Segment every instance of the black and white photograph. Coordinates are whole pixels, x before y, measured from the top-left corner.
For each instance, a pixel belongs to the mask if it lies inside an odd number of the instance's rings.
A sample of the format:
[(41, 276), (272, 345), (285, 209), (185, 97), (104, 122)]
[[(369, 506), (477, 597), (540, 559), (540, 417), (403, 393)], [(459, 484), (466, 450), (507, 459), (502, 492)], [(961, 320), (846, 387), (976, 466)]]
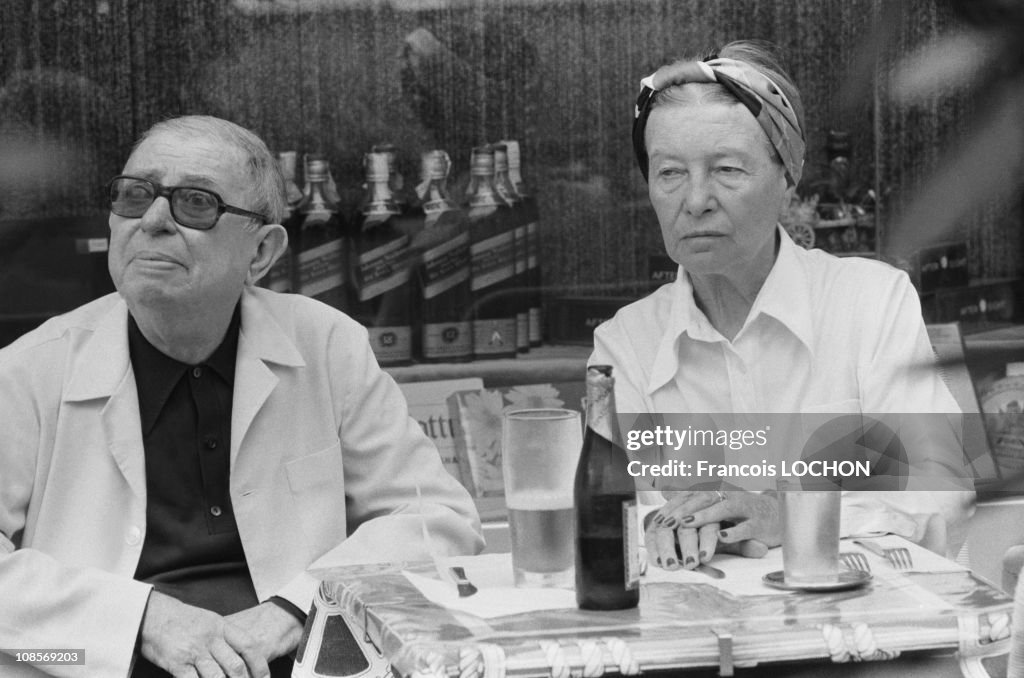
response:
[(649, 676), (656, 678), (1024, 678), (1024, 125), (1024, 0), (0, 0), (0, 678), (585, 678)]

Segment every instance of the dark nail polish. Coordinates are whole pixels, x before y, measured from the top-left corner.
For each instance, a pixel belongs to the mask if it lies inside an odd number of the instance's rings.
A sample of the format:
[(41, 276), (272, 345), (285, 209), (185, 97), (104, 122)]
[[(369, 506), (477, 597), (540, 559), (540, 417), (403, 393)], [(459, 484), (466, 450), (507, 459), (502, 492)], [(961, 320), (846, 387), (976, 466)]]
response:
[(685, 563), (686, 561), (686, 565), (691, 565), (695, 563), (695, 559), (692, 557), (687, 557)]
[(684, 518), (683, 517), (682, 521), (685, 525), (694, 521), (694, 517), (692, 516), (688, 516)]
[(719, 531), (718, 535), (722, 538), (728, 538), (729, 535), (728, 534), (726, 531), (722, 530), (723, 531)]
[(656, 515), (654, 519), (653, 518), (653, 523), (656, 525), (661, 525), (664, 521), (664, 516), (660, 515)]
[(662, 561), (660, 557), (657, 557), (655, 563), (656, 561), (656, 565), (660, 567), (662, 566)]
[(672, 558), (668, 558), (666, 562), (666, 566), (669, 567), (674, 567), (676, 564), (676, 560)]
[(700, 560), (704, 561), (707, 557), (707, 552), (702, 550), (701, 552), (700, 550), (699, 556)]
[(673, 529), (679, 525), (678, 521), (674, 518), (670, 518), (672, 519), (669, 519), (664, 522), (664, 526), (669, 528), (673, 528)]

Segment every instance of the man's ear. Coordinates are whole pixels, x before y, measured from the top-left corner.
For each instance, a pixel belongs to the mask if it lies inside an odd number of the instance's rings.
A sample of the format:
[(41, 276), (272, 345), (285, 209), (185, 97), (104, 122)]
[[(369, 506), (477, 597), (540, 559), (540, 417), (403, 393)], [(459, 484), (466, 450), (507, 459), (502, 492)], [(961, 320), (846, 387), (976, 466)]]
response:
[(277, 260), (285, 253), (288, 243), (288, 237), (286, 229), (281, 224), (267, 224), (260, 227), (256, 235), (258, 239), (257, 247), (250, 265), (246, 281), (246, 285), (255, 285), (270, 269)]

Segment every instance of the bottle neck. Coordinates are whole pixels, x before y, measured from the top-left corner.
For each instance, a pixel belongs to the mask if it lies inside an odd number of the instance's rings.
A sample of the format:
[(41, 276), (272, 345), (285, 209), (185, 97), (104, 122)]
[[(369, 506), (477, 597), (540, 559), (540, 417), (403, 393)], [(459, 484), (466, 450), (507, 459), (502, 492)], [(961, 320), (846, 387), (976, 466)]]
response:
[(451, 198), (448, 189), (446, 180), (436, 178), (425, 181), (417, 192), (419, 197), (424, 204), (429, 203), (436, 203), (454, 208), (454, 203)]
[(474, 174), (471, 178), (469, 186), (467, 190), (468, 202), (471, 206), (497, 206), (506, 204), (497, 193), (491, 176), (486, 175)]
[(519, 167), (514, 167), (510, 165), (508, 173), (508, 177), (517, 195), (522, 198), (528, 196)]
[(587, 388), (587, 427), (610, 442), (618, 444), (618, 426), (614, 398), (614, 383), (612, 379), (603, 375), (588, 375)]
[(368, 178), (366, 192), (361, 211), (366, 215), (374, 215), (379, 216), (384, 215), (399, 214), (399, 209), (390, 186), (388, 176)]
[(308, 189), (309, 203), (318, 207), (325, 208), (330, 206), (330, 202), (327, 197), (326, 180), (322, 179), (311, 179), (308, 184)]
[(339, 210), (335, 202), (331, 199), (326, 180), (312, 179), (307, 185), (307, 192), (296, 209), (297, 213), (305, 216), (302, 222), (302, 228), (305, 229), (321, 223), (329, 221), (338, 215)]
[(519, 197), (516, 193), (515, 189), (510, 180), (508, 173), (503, 170), (497, 170), (494, 176), (494, 187), (499, 196), (508, 204), (513, 204), (519, 201)]
[(405, 184), (403, 176), (396, 172), (392, 172), (388, 182), (388, 186), (393, 200), (400, 204), (407, 202), (406, 197)]
[(281, 170), (283, 178), (287, 181), (295, 181), (297, 158), (296, 153), (292, 152), (284, 152), (279, 155), (279, 166)]

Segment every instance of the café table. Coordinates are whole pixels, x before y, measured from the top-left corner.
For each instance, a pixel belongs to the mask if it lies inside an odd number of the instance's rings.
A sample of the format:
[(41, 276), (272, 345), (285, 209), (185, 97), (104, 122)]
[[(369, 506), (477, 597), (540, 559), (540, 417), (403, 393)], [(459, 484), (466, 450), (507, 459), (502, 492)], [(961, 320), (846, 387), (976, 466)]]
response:
[[(495, 554), (422, 562), (353, 565), (313, 571), (322, 583), (297, 659), (295, 676), (359, 675), (372, 678), (390, 673), (411, 678), (597, 678), (604, 675), (700, 676), (886, 678), (1005, 675), (1010, 632), (1011, 597), (971, 571), (895, 536), (880, 539), (885, 547), (901, 545), (911, 549), (916, 566), (909, 572), (898, 571), (882, 559), (869, 555), (873, 576), (863, 587), (817, 592), (779, 590), (765, 585), (763, 575), (782, 569), (781, 552), (773, 548), (763, 560), (719, 555), (712, 562), (727, 574), (720, 581), (695, 572), (669, 572), (651, 567), (642, 579), (640, 606), (631, 610), (603, 612), (577, 610), (571, 590), (513, 589), (510, 554)], [(451, 565), (460, 565), (479, 591), (463, 598), (446, 573)], [(346, 622), (356, 638), (344, 642)], [(844, 541), (843, 552), (861, 548)]]

